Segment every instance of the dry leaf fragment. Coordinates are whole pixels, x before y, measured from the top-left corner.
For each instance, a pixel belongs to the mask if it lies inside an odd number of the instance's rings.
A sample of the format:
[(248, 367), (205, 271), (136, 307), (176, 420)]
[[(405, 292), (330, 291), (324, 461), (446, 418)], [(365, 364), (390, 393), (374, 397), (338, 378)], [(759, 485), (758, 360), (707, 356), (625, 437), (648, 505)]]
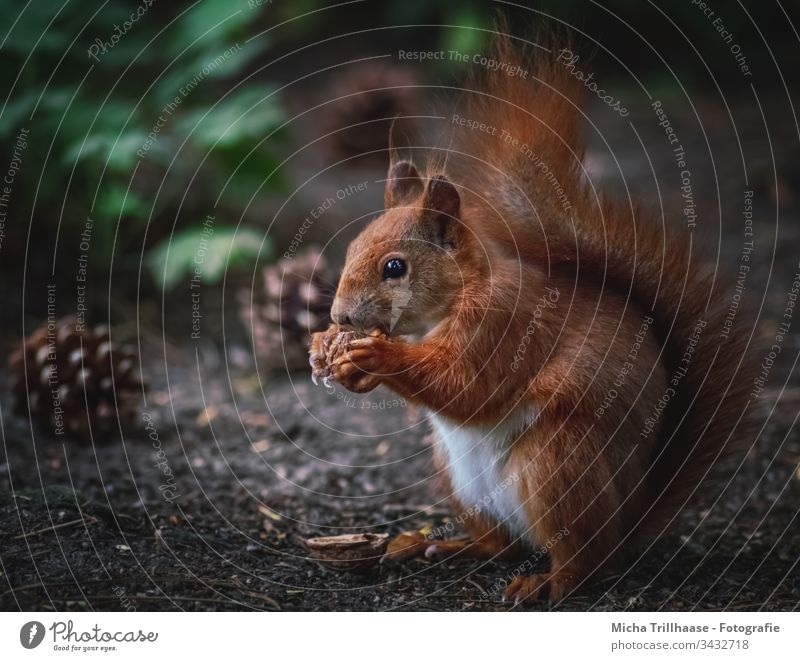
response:
[(306, 539), (305, 543), (311, 554), (312, 558), (327, 568), (337, 571), (364, 571), (378, 564), (388, 543), (389, 534), (361, 533)]
[(275, 511), (264, 505), (259, 505), (258, 510), (261, 514), (265, 516), (274, 521), (282, 521), (283, 517)]
[(216, 406), (212, 405), (208, 405), (197, 415), (196, 422), (197, 426), (209, 426), (212, 421), (216, 418), (218, 414), (218, 410)]
[(241, 411), (240, 418), (244, 425), (250, 428), (269, 428), (271, 425), (271, 417), (266, 414), (261, 414), (249, 411)]
[(266, 452), (270, 449), (271, 445), (268, 439), (261, 439), (252, 443), (250, 448), (251, 452), (259, 454)]

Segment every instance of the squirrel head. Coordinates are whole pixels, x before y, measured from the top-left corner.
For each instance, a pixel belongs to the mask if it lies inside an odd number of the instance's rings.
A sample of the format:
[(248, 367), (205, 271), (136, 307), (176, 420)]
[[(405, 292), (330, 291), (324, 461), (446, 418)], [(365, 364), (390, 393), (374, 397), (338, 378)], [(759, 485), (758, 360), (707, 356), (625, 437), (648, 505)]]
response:
[(460, 219), (461, 199), (456, 187), (441, 173), (423, 179), (411, 162), (403, 160), (392, 165), (387, 176), (385, 192), (385, 211), (368, 225), (348, 247), (345, 264), (330, 314), (336, 323), (350, 325), (365, 332), (376, 329), (391, 335), (423, 335), (446, 317), (462, 288), (465, 273), (461, 258), (468, 255), (470, 238)]

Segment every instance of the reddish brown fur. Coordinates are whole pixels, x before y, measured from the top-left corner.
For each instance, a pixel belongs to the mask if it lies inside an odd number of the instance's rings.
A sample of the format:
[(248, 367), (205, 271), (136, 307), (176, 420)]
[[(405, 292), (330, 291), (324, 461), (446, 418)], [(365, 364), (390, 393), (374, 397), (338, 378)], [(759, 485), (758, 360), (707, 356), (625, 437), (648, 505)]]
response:
[[(543, 544), (565, 527), (570, 533), (551, 548), (551, 574), (518, 579), (507, 596), (525, 599), (547, 593), (556, 600), (614, 562), (634, 532), (657, 531), (690, 498), (717, 459), (726, 454), (746, 406), (750, 382), (740, 376), (748, 338), (739, 324), (720, 345), (719, 331), (732, 289), (721, 289), (712, 269), (694, 255), (691, 236), (676, 218), (663, 225), (628, 205), (595, 199), (582, 178), (578, 83), (545, 52), (533, 62), (507, 38), (497, 39), (495, 58), (532, 70), (535, 84), (500, 74), (485, 78), (477, 93), (465, 93), (460, 114), (502, 128), (534, 148), (557, 176), (573, 207), (567, 212), (554, 198), (551, 185), (519, 150), (483, 132), (455, 130), (445, 172), (436, 170), (421, 178), (407, 163), (394, 164), (387, 183), (387, 204), (394, 204), (351, 245), (334, 308), (334, 318), (364, 327), (388, 327), (387, 315), (401, 283), (381, 280), (381, 266), (389, 255), (401, 254), (410, 264), (411, 303), (392, 339), (371, 337), (353, 342), (348, 354), (333, 366), (334, 377), (351, 390), (366, 391), (381, 383), (405, 397), (463, 426), (492, 425), (522, 406), (535, 404), (540, 412), (535, 424), (521, 433), (510, 449), (506, 470), (517, 475), (532, 544)], [(651, 434), (642, 435), (644, 422), (668, 387), (700, 318), (707, 322), (685, 376)], [(516, 542), (498, 523), (482, 516), (467, 522), (477, 555), (498, 554)], [(632, 367), (621, 384), (615, 383), (645, 316), (654, 318)], [(526, 333), (529, 340), (520, 369), (511, 369)], [(542, 297), (557, 289), (558, 305), (542, 308)], [(596, 413), (612, 389), (618, 394), (601, 416)], [(445, 554), (461, 552), (461, 545), (440, 546)], [(437, 182), (444, 173), (455, 188)]]

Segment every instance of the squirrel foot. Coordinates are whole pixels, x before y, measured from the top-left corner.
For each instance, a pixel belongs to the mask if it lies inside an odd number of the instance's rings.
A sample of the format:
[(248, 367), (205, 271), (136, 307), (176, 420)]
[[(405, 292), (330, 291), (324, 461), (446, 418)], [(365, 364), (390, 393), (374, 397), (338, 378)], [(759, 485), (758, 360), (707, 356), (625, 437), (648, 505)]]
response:
[(404, 561), (416, 557), (425, 555), (427, 548), (433, 544), (433, 541), (428, 538), (422, 533), (418, 531), (402, 532), (390, 540), (384, 558), (391, 561)]
[(522, 604), (530, 604), (541, 599), (548, 598), (551, 604), (556, 604), (569, 595), (574, 589), (578, 582), (573, 574), (562, 572), (550, 572), (515, 577), (504, 592), (503, 601), (513, 601), (515, 606)]
[(504, 556), (507, 549), (498, 549), (497, 545), (471, 539), (451, 540), (431, 540), (420, 532), (414, 531), (400, 534), (390, 541), (385, 556), (388, 560), (401, 561), (421, 556), (435, 560), (441, 560), (455, 556), (462, 559), (492, 559)]

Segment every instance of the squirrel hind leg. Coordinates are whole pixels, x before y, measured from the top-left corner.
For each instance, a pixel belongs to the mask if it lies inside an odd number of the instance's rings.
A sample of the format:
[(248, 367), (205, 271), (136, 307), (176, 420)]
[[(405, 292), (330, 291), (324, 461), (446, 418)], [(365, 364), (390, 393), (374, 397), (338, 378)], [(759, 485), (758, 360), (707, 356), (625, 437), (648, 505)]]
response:
[(618, 562), (626, 547), (624, 540), (628, 515), (626, 494), (632, 493), (637, 473), (636, 446), (626, 454), (620, 440), (600, 422), (590, 427), (572, 424), (551, 410), (542, 414), (535, 425), (516, 444), (510, 459), (510, 473), (517, 477), (531, 539), (549, 554), (551, 569), (549, 573), (517, 577), (506, 590), (506, 598), (517, 603), (526, 603), (545, 597), (556, 603), (578, 589), (583, 590), (601, 577)]

